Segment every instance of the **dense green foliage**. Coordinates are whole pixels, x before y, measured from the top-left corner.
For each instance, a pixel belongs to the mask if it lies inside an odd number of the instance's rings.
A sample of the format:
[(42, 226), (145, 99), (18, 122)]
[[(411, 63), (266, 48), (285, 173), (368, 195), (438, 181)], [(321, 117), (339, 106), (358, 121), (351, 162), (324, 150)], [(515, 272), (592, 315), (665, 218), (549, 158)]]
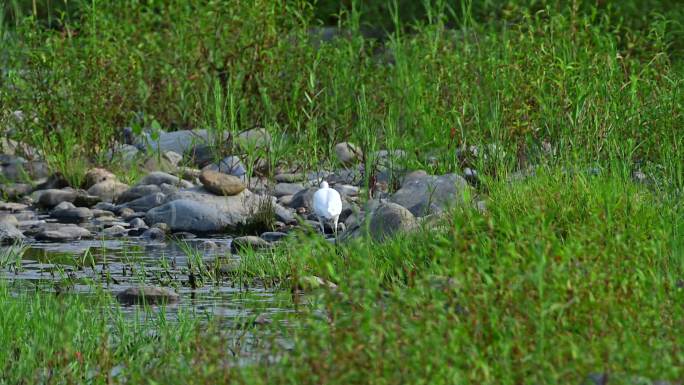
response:
[[(313, 6), (306, 1), (264, 2), (170, 2), (138, 1), (69, 3), (72, 12), (53, 12), (49, 23), (32, 17), (8, 18), (4, 28), (0, 101), (6, 119), (10, 111), (19, 109), (34, 117), (12, 134), (38, 145), (53, 157), (51, 164), (68, 172), (68, 163), (87, 155), (94, 160), (120, 136), (123, 125), (165, 128), (203, 128), (234, 132), (263, 125), (278, 139), (271, 152), (281, 161), (290, 159), (318, 166), (338, 140), (351, 139), (367, 149), (400, 147), (412, 149), (412, 161), (425, 167), (428, 155), (442, 157), (441, 169), (454, 169), (453, 150), (459, 144), (497, 143), (506, 150), (506, 171), (531, 158), (538, 162), (540, 142), (550, 141), (557, 153), (556, 160), (652, 162), (669, 170), (672, 179), (682, 146), (682, 121), (681, 66), (684, 11), (665, 2), (612, 2), (595, 7), (592, 2), (510, 1), (449, 4), (442, 2), (353, 2), (334, 13), (329, 1)], [(318, 18), (328, 14), (337, 15), (341, 37), (322, 45)], [(415, 18), (401, 16), (409, 9)], [(412, 12), (419, 3), (423, 12)]]
[[(262, 350), (280, 360), (243, 366), (234, 355), (236, 329), (221, 326), (219, 317), (209, 321), (184, 315), (178, 322), (150, 317), (139, 326), (124, 320), (103, 293), (93, 299), (28, 295), (17, 298), (0, 289), (0, 300), (3, 304), (0, 359), (4, 383), (34, 383), (50, 376), (80, 382), (89, 377), (93, 383), (105, 383), (112, 368), (117, 367), (112, 382), (161, 383), (358, 383), (578, 383), (590, 372), (610, 372), (627, 379), (637, 376), (672, 379), (682, 378), (682, 337), (678, 320), (682, 318), (683, 222), (680, 206), (654, 197), (650, 191), (619, 178), (545, 175), (493, 190), (488, 214), (467, 208), (453, 212), (439, 225), (380, 245), (361, 242), (335, 247), (326, 242), (297, 240), (275, 252), (273, 258), (292, 262), (272, 265), (273, 274), (288, 277), (312, 273), (338, 283), (338, 290), (320, 289), (306, 296), (297, 313), (284, 315), (270, 326), (249, 327), (245, 330), (262, 337)], [(291, 352), (272, 338), (269, 327), (296, 343)], [(279, 327), (283, 321), (293, 328)]]
[[(681, 189), (684, 185), (684, 9), (665, 1), (363, 1), (291, 1), (161, 1), (125, 0), (58, 3), (9, 1), (0, 18), (0, 125), (12, 125), (11, 136), (41, 147), (51, 165), (67, 173), (80, 169), (73, 164), (106, 163), (101, 154), (119, 139), (122, 126), (172, 129), (203, 128), (232, 133), (263, 125), (276, 139), (266, 155), (274, 162), (289, 162), (317, 168), (329, 161), (333, 144), (348, 139), (360, 144), (367, 155), (376, 149), (406, 149), (405, 166), (438, 172), (461, 171), (455, 149), (472, 143), (493, 151), (475, 161), (485, 180), (486, 214), (468, 207), (456, 209), (432, 227), (379, 244), (364, 240), (335, 247), (315, 237), (293, 240), (270, 254), (246, 256), (241, 274), (268, 278), (288, 288), (301, 276), (317, 275), (338, 285), (337, 291), (321, 289), (303, 299), (293, 296), (296, 312), (249, 333), (282, 336), (296, 345), (289, 351), (275, 340), (263, 345), (277, 360), (246, 365), (233, 355), (224, 324), (187, 316), (178, 321), (126, 323), (105, 293), (90, 299), (23, 294), (18, 297), (0, 286), (0, 384), (49, 382), (62, 383), (293, 383), (557, 384), (578, 383), (590, 372), (616, 372), (618, 384), (633, 377), (684, 379), (682, 316), (684, 253)], [(530, 165), (542, 165), (532, 177), (511, 182), (506, 177)], [(646, 170), (653, 183), (637, 186), (629, 177), (634, 169)], [(322, 42), (323, 25), (337, 25), (339, 38)], [(17, 109), (32, 117), (17, 126), (9, 115)], [(600, 176), (587, 176), (587, 165), (601, 169)]]

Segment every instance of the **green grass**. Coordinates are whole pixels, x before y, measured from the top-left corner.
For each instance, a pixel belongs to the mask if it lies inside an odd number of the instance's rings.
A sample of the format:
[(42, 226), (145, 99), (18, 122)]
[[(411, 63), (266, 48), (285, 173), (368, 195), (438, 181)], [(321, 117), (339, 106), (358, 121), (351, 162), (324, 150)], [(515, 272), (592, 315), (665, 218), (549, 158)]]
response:
[[(218, 132), (236, 132), (261, 125), (281, 140), (268, 163), (289, 162), (315, 168), (329, 160), (332, 146), (343, 139), (357, 142), (366, 150), (398, 146), (410, 150), (410, 165), (428, 167), (427, 157), (438, 156), (437, 172), (455, 169), (453, 150), (459, 145), (497, 143), (508, 155), (494, 166), (503, 174), (523, 162), (539, 162), (539, 144), (548, 140), (558, 152), (555, 161), (607, 162), (614, 159), (663, 167), (669, 178), (681, 179), (677, 164), (668, 164), (681, 153), (682, 137), (675, 132), (682, 122), (681, 65), (684, 14), (678, 9), (670, 10), (664, 2), (626, 2), (598, 7), (583, 3), (504, 1), (446, 6), (443, 2), (425, 2), (429, 16), (408, 22), (399, 14), (411, 8), (403, 3), (396, 13), (391, 1), (377, 3), (384, 13), (352, 0), (352, 7), (338, 15), (341, 28), (348, 30), (348, 36), (314, 48), (309, 42), (309, 30), (320, 24), (314, 16), (328, 5), (314, 7), (303, 1), (281, 3), (263, 0), (249, 5), (240, 3), (189, 5), (185, 2), (146, 3), (137, 1), (70, 3), (77, 9), (51, 21), (55, 28), (48, 28), (30, 15), (15, 20), (3, 62), (8, 72), (2, 78), (3, 116), (18, 108), (39, 119), (29, 120), (12, 134), (43, 149), (50, 163), (67, 174), (80, 173), (84, 161), (105, 162), (98, 157), (120, 137), (120, 129), (127, 125), (165, 128), (209, 128)], [(385, 43), (361, 35), (364, 28), (388, 23)], [(260, 157), (252, 150), (249, 159)]]
[[(61, 383), (294, 383), (556, 384), (579, 383), (591, 372), (616, 373), (615, 383), (629, 383), (631, 377), (684, 379), (681, 329), (684, 262), (681, 192), (684, 187), (684, 93), (684, 11), (665, 1), (388, 1), (311, 2), (299, 1), (207, 2), (193, 6), (184, 1), (152, 2), (71, 2), (63, 14), (64, 4), (12, 1), (0, 12), (0, 126), (10, 122), (9, 113), (20, 108), (30, 117), (8, 134), (42, 149), (50, 165), (78, 185), (84, 168), (93, 164), (119, 169), (100, 155), (118, 139), (121, 128), (208, 128), (218, 136), (264, 126), (274, 139), (270, 149), (246, 148), (249, 169), (258, 157), (272, 165), (288, 164), (310, 170), (333, 167), (332, 148), (337, 142), (350, 140), (363, 148), (365, 169), (376, 171), (375, 149), (406, 150), (406, 158), (391, 159), (394, 168), (425, 169), (433, 173), (458, 172), (468, 163), (484, 177), (478, 194), (488, 200), (486, 214), (469, 207), (458, 208), (431, 225), (380, 244), (364, 239), (336, 246), (304, 233), (267, 253), (247, 252), (231, 278), (248, 285), (256, 281), (292, 294), (292, 314), (283, 314), (270, 325), (246, 330), (265, 340), (260, 347), (277, 361), (243, 364), (222, 321), (186, 314), (177, 322), (158, 317), (136, 323), (128, 322), (106, 293), (85, 297), (24, 293), (17, 296), (0, 286), (0, 383)], [(345, 37), (321, 44), (311, 44), (310, 29), (337, 23)], [(335, 283), (338, 290), (321, 288), (305, 295), (294, 289), (310, 275)], [(190, 249), (204, 285), (224, 278)], [(481, 154), (465, 161), (457, 156), (457, 148), (477, 144)], [(650, 185), (635, 185), (629, 175), (638, 168), (654, 179)], [(535, 164), (535, 175), (512, 183), (508, 177)], [(387, 33), (382, 40), (366, 36), (373, 27)], [(118, 377), (106, 378), (117, 364), (125, 368)], [(291, 351), (281, 347), (278, 337), (295, 344)], [(10, 253), (2, 265), (17, 264)], [(132, 171), (121, 178), (132, 181), (138, 176)], [(589, 167), (602, 171), (590, 177)]]
[(216, 318), (207, 322), (186, 314), (177, 322), (152, 317), (141, 323), (126, 322), (104, 293), (94, 297), (58, 297), (36, 294), (10, 295), (5, 287), (0, 293), (3, 327), (0, 337), (2, 351), (6, 384), (20, 378), (37, 380), (49, 365), (57, 378), (71, 378), (77, 383), (89, 372), (93, 383), (104, 383), (109, 369), (120, 364), (127, 368), (113, 382), (174, 383), (401, 383), (579, 383), (589, 372), (611, 372), (623, 377), (682, 378), (682, 339), (677, 320), (684, 316), (681, 306), (683, 265), (681, 231), (684, 221), (679, 203), (616, 176), (592, 177), (545, 172), (527, 181), (493, 188), (487, 214), (468, 208), (453, 211), (439, 225), (380, 244), (358, 242), (337, 247), (313, 240), (302, 247), (301, 239), (279, 249), (274, 257), (290, 261), (263, 270), (272, 276), (282, 275), (285, 288), (289, 277), (315, 275), (338, 284), (338, 290), (319, 289), (300, 299), (296, 314), (279, 316), (290, 326), (283, 330), (281, 321), (251, 330), (267, 340), (276, 334), (295, 342), (292, 352), (275, 343), (262, 343), (263, 352), (280, 358), (277, 362), (241, 365), (231, 353), (230, 328), (219, 327)]

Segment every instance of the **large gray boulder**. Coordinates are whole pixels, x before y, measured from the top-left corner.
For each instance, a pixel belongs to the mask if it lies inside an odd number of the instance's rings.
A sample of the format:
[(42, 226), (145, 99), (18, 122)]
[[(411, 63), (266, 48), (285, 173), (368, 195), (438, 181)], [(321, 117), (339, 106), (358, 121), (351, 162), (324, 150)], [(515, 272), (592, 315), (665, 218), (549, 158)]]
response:
[(371, 216), (369, 226), (369, 231), (372, 238), (377, 241), (381, 241), (396, 234), (396, 233), (409, 231), (415, 228), (417, 224), (416, 218), (410, 211), (397, 204), (388, 202), (386, 203), (381, 203), (374, 211)]
[(463, 178), (455, 174), (447, 174), (441, 176), (423, 175), (408, 179), (402, 184), (402, 187), (391, 196), (390, 201), (398, 204), (408, 209), (414, 215), (419, 217), (434, 213), (439, 213), (450, 207), (456, 206), (464, 203), (464, 194), (469, 188), (467, 181)]
[(234, 196), (216, 196), (201, 188), (194, 188), (179, 191), (167, 197), (166, 203), (147, 212), (145, 219), (145, 223), (166, 223), (173, 232), (184, 231), (195, 233), (215, 233), (237, 228), (248, 223), (261, 208), (265, 199), (273, 199), (253, 194), (250, 190), (245, 190)]

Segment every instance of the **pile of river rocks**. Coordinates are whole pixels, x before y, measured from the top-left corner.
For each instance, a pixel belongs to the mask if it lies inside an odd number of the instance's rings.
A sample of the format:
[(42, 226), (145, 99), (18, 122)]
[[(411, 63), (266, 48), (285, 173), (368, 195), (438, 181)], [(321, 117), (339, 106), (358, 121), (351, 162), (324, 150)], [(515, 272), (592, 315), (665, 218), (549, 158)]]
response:
[[(374, 239), (381, 240), (397, 232), (413, 229), (421, 220), (464, 202), (465, 191), (470, 188), (468, 181), (457, 174), (429, 175), (423, 171), (403, 172), (391, 171), (401, 178), (400, 189), (388, 195), (389, 169), (381, 169), (375, 182), (373, 199), (362, 205), (359, 199), (364, 170), (359, 164), (363, 155), (358, 147), (351, 143), (341, 143), (334, 147), (340, 169), (330, 171), (302, 172), (284, 168), (274, 170), (270, 179), (259, 176), (264, 163), (257, 160), (251, 176), (239, 155), (232, 155), (215, 162), (211, 143), (229, 138), (214, 138), (205, 130), (181, 131), (162, 133), (155, 140), (144, 134), (137, 137), (128, 129), (124, 134), (125, 141), (108, 155), (118, 161), (147, 171), (137, 184), (130, 186), (105, 169), (95, 168), (88, 171), (83, 185), (73, 189), (59, 174), (48, 175), (47, 168), (40, 160), (27, 159), (3, 147), (2, 174), (7, 182), (0, 187), (7, 202), (0, 202), (0, 241), (5, 244), (27, 241), (67, 242), (87, 238), (131, 236), (160, 241), (169, 236), (184, 237), (225, 234), (252, 229), (256, 234), (234, 240), (234, 247), (269, 247), (294, 229), (306, 226), (318, 229), (315, 216), (311, 213), (312, 198), (321, 180), (327, 180), (343, 197), (343, 210), (340, 217), (341, 239), (347, 239), (363, 235), (366, 228)], [(256, 129), (244, 132), (235, 139), (239, 146), (268, 147), (271, 139), (266, 130)], [(404, 156), (402, 151), (381, 151), (374, 155), (381, 160), (393, 156)], [(257, 232), (260, 224), (266, 221), (276, 226), (274, 231)], [(196, 167), (178, 166), (182, 162)], [(21, 144), (9, 143), (16, 149)]]

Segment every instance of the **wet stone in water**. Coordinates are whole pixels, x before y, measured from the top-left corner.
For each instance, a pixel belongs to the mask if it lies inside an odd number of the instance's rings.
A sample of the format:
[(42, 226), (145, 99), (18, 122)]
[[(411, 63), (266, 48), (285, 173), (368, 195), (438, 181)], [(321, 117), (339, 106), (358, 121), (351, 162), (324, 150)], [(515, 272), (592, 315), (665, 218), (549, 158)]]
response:
[(69, 208), (56, 210), (52, 212), (51, 216), (57, 220), (62, 223), (82, 223), (87, 221), (93, 217), (92, 211), (90, 209), (83, 207), (76, 207), (74, 208)]
[(119, 225), (114, 225), (103, 230), (103, 234), (106, 236), (116, 237), (125, 235), (126, 234), (126, 230), (123, 226)]
[(154, 227), (147, 230), (142, 233), (142, 237), (146, 239), (153, 240), (164, 240), (166, 236), (166, 233), (161, 229), (157, 227)]
[(13, 224), (6, 222), (0, 222), (0, 244), (5, 245), (18, 243), (22, 241), (25, 237)]
[(144, 304), (153, 305), (165, 303), (173, 303), (178, 302), (180, 298), (177, 293), (170, 289), (152, 286), (144, 286), (142, 287), (131, 287), (122, 291), (117, 294), (117, 300), (123, 304), (127, 305), (140, 304)]
[(88, 230), (73, 224), (68, 224), (53, 228), (48, 228), (44, 229), (36, 235), (36, 240), (54, 242), (66, 242), (90, 237), (92, 234)]
[(276, 242), (287, 236), (287, 234), (282, 232), (265, 232), (261, 234), (261, 238), (268, 242)]
[(255, 236), (243, 236), (241, 237), (234, 238), (231, 244), (231, 248), (232, 252), (237, 253), (246, 249), (263, 249), (268, 248), (272, 246), (269, 242), (259, 237)]
[(129, 222), (130, 227), (136, 229), (143, 228), (147, 228), (147, 226), (143, 219), (135, 217), (136, 218), (131, 219)]

